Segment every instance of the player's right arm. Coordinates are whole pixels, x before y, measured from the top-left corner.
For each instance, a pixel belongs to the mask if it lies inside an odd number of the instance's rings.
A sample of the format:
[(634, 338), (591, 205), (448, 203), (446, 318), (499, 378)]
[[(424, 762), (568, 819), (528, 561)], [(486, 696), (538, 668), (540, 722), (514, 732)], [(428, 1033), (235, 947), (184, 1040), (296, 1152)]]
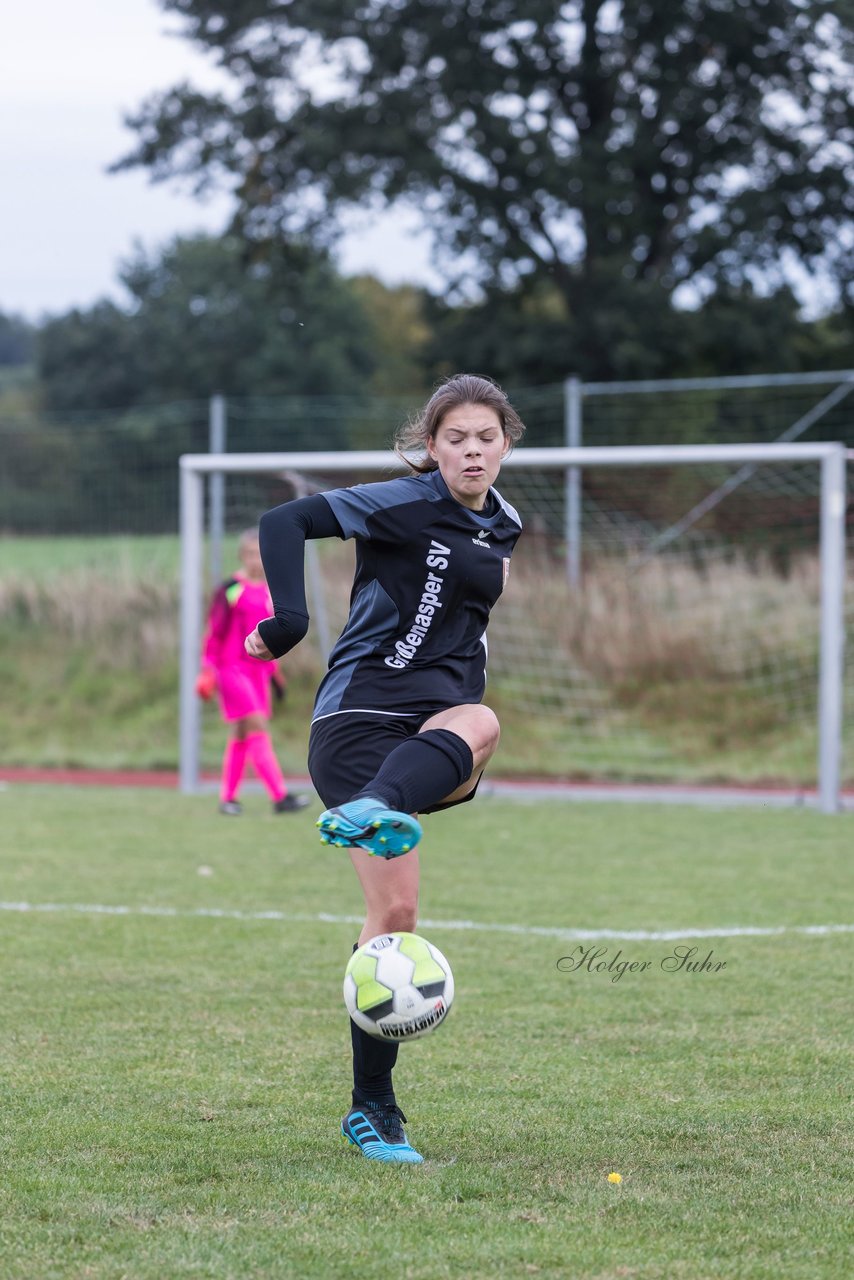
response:
[(274, 616), (261, 621), (245, 642), (246, 651), (253, 657), (269, 660), (283, 656), (298, 644), (307, 633), (309, 619), (306, 601), (304, 575), (304, 553), (306, 538), (343, 537), (342, 529), (328, 502), (319, 494), (285, 503), (262, 516), (259, 526), (259, 545), (267, 583), (273, 603)]

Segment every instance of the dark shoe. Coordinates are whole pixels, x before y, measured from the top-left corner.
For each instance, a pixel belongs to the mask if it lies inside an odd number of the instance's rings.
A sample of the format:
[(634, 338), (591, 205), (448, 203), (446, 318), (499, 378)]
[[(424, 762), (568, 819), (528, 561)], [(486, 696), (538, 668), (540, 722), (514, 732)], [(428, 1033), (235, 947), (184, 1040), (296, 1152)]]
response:
[(235, 800), (220, 802), (219, 807), (220, 814), (231, 816), (238, 816), (242, 814), (242, 805)]
[(281, 799), (273, 803), (273, 813), (278, 814), (282, 813), (295, 812), (304, 808), (309, 804), (309, 799), (306, 795), (290, 793), (290, 792)]
[(406, 1117), (396, 1105), (386, 1105), (368, 1102), (354, 1105), (342, 1120), (341, 1131), (350, 1144), (356, 1146), (366, 1158), (379, 1161), (417, 1164), (423, 1162), (423, 1157), (409, 1145), (403, 1126)]

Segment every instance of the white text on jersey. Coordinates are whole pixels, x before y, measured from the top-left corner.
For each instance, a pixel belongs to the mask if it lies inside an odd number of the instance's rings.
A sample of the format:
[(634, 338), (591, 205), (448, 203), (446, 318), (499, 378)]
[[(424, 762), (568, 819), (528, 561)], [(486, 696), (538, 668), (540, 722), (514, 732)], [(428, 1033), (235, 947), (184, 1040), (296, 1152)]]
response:
[(449, 564), (450, 548), (432, 539), (425, 563), (430, 569), (412, 626), (404, 638), (395, 642), (395, 654), (386, 656), (384, 660), (386, 666), (395, 669), (404, 669), (415, 655), (426, 636), (432, 623), (435, 611), (443, 606), (439, 596), (445, 579), (431, 571), (435, 569), (447, 569)]

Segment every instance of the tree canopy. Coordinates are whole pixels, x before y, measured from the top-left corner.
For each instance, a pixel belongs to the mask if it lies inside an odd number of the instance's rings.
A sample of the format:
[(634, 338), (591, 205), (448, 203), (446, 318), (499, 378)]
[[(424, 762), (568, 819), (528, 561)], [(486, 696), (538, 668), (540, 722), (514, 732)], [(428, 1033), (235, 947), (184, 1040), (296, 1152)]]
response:
[(326, 254), (303, 246), (272, 244), (256, 246), (250, 255), (236, 237), (199, 236), (178, 238), (154, 255), (140, 249), (119, 274), (131, 300), (125, 309), (105, 300), (84, 311), (74, 310), (45, 324), (38, 336), (38, 364), (48, 406), (58, 409), (111, 408), (205, 397), (217, 390), (232, 395), (332, 394), (357, 395), (368, 387), (379, 358), (370, 320), (354, 288), (337, 274)]
[(854, 69), (854, 32), (845, 0), (623, 0), (289, 0), (161, 0), (165, 8), (183, 16), (187, 37), (214, 52), (231, 88), (207, 95), (182, 84), (148, 100), (130, 120), (138, 143), (119, 165), (146, 165), (155, 178), (187, 175), (198, 187), (227, 183), (235, 198), (235, 225), (248, 240), (307, 235), (324, 245), (333, 242), (339, 214), (354, 206), (413, 201), (434, 228), (452, 299), (486, 289), (512, 289), (534, 278), (549, 279), (579, 323), (579, 362), (591, 375), (610, 372), (613, 316), (633, 306), (660, 320), (674, 300), (755, 286), (774, 293), (802, 272), (825, 275), (846, 305), (854, 307), (854, 119), (850, 91)]
[(22, 317), (0, 311), (0, 366), (9, 366), (16, 367), (26, 365), (32, 360), (35, 340), (35, 326)]

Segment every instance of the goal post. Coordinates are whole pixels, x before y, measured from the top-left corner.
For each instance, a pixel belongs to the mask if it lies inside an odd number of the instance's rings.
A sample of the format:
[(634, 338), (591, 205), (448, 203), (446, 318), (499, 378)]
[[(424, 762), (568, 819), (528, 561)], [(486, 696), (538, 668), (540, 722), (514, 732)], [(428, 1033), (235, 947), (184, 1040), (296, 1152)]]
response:
[[(699, 640), (687, 632), (704, 632), (710, 647), (726, 648), (731, 617), (738, 615), (743, 656), (718, 670), (711, 655), (692, 654), (685, 689), (723, 690), (735, 666), (757, 687), (764, 680), (762, 707), (785, 723), (787, 699), (798, 680), (794, 714), (815, 720), (817, 803), (824, 813), (839, 809), (842, 769), (846, 579), (846, 449), (837, 442), (760, 444), (518, 448), (504, 461), (498, 488), (520, 510), (525, 529), (508, 594), (523, 579), (516, 611), (500, 602), (489, 634), (498, 629), (507, 697), (577, 727), (579, 742), (587, 731), (607, 774), (609, 724), (636, 734), (653, 762), (658, 736), (635, 717), (648, 671), (660, 672)], [(194, 691), (204, 620), (206, 483), (214, 475), (248, 488), (234, 505), (244, 525), (287, 496), (367, 480), (386, 479), (406, 469), (393, 451), (185, 454), (180, 460), (180, 790), (197, 792), (200, 776), (200, 707)], [(727, 495), (712, 513), (656, 551), (663, 531), (679, 530), (679, 521), (719, 486)], [(567, 564), (574, 544), (570, 522), (579, 519), (577, 495), (570, 511), (570, 477), (580, 478), (585, 522), (585, 564)], [(797, 563), (801, 577), (779, 590), (762, 576), (764, 565), (785, 560), (791, 580)], [(597, 764), (572, 759), (560, 773), (594, 776)], [(318, 622), (311, 594), (323, 589), (306, 575), (310, 614)], [(793, 633), (790, 653), (776, 631)], [(733, 580), (724, 596), (719, 586), (727, 575)], [(787, 520), (800, 539), (786, 537)], [(642, 761), (637, 774), (651, 772)]]

